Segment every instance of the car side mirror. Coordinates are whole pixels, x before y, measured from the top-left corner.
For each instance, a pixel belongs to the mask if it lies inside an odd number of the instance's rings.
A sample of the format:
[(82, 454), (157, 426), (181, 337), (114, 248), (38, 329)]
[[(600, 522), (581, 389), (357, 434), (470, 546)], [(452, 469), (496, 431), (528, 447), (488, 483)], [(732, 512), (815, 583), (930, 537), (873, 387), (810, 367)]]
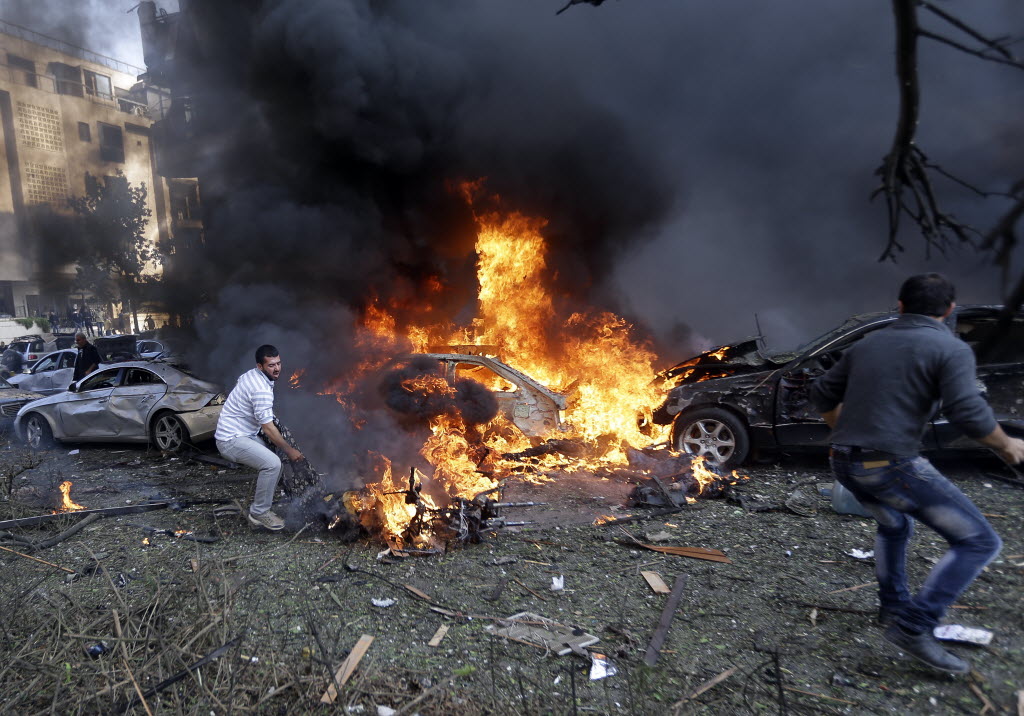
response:
[(67, 390), (72, 393), (77, 392), (77, 386), (75, 383), (71, 383), (68, 387)]

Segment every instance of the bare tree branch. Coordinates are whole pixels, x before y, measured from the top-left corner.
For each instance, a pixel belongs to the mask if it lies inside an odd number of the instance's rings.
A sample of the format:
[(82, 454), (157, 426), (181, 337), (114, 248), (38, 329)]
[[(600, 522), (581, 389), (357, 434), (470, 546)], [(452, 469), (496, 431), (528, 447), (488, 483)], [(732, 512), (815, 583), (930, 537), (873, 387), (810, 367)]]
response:
[(919, 35), (952, 47), (960, 51), (977, 57), (984, 60), (996, 63), (1011, 66), (1020, 69), (1024, 69), (1024, 63), (1014, 59), (1006, 59), (988, 54), (983, 50), (972, 48), (948, 38), (926, 30), (919, 30)]
[[(1005, 42), (1006, 38), (990, 38), (982, 34), (958, 18), (924, 0), (920, 0), (919, 5), (937, 16), (1000, 55), (1011, 64), (1022, 66), (1007, 48)], [(995, 60), (996, 58), (978, 54), (985, 59)]]

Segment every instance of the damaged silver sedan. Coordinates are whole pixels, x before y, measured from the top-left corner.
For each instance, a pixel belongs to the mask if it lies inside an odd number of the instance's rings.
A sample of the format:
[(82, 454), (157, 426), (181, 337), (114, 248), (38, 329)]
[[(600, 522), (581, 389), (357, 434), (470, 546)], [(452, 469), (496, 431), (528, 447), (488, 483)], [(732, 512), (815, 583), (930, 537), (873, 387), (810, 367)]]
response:
[(69, 390), (23, 405), (14, 422), (17, 433), (32, 449), (46, 449), (55, 441), (82, 442), (149, 442), (162, 451), (174, 452), (185, 446), (212, 438), (225, 397), (219, 386), (200, 380), (173, 366), (145, 361), (132, 361), (99, 370), (71, 385)]

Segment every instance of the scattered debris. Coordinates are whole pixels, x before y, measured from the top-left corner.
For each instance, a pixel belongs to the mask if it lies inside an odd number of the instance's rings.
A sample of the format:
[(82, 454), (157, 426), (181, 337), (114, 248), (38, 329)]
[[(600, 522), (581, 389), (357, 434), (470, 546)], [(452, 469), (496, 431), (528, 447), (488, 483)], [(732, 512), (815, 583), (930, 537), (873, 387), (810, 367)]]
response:
[(868, 550), (866, 551), (854, 548), (848, 552), (844, 553), (856, 559), (862, 560), (871, 559), (874, 557), (874, 550)]
[(508, 639), (554, 652), (560, 657), (572, 652), (583, 652), (583, 648), (599, 642), (599, 638), (580, 629), (566, 626), (536, 614), (528, 612), (521, 612), (511, 616), (506, 620), (500, 620), (495, 624), (489, 625), (484, 629), (491, 633)]
[(594, 681), (613, 676), (617, 673), (617, 669), (607, 656), (595, 652), (591, 652), (591, 667), (589, 676), (589, 680)]
[(784, 503), (787, 509), (797, 515), (807, 517), (814, 516), (818, 511), (818, 499), (797, 487), (789, 496)]
[(369, 635), (361, 635), (356, 644), (335, 672), (333, 680), (321, 698), (319, 703), (326, 704), (333, 704), (338, 695), (338, 691), (350, 678), (375, 638)]
[(653, 571), (641, 571), (640, 573), (654, 592), (658, 594), (670, 594), (670, 589), (659, 574)]
[(672, 706), (673, 709), (678, 709), (685, 703), (696, 698), (733, 675), (738, 671), (738, 667), (733, 667), (720, 673), (711, 679), (698, 686), (693, 692)]
[(555, 592), (564, 590), (564, 575), (559, 575), (552, 578), (552, 582), (550, 587), (551, 591), (555, 591)]
[(660, 650), (666, 638), (675, 612), (680, 602), (687, 579), (687, 575), (681, 574), (676, 577), (670, 594), (663, 610), (658, 624), (645, 653), (645, 663), (649, 666), (654, 666), (657, 662), (660, 655)]
[(624, 546), (631, 547), (640, 547), (670, 555), (687, 557), (725, 563), (731, 563), (731, 560), (722, 552), (718, 550), (692, 547), (651, 545), (638, 542), (628, 542), (624, 540), (616, 540), (616, 542)]
[(382, 608), (386, 608), (391, 606), (395, 604), (396, 600), (391, 598), (379, 599), (371, 598), (371, 603), (375, 606)]
[(950, 641), (969, 643), (980, 645), (986, 645), (990, 644), (995, 634), (989, 630), (973, 627), (968, 627), (956, 624), (944, 624), (935, 627), (933, 633), (936, 639)]
[(496, 601), (500, 596), (503, 591), (510, 580), (509, 578), (503, 578), (498, 583), (490, 594), (484, 597), (485, 600), (490, 601)]
[(450, 627), (446, 624), (440, 626), (428, 643), (428, 646), (433, 647), (437, 647), (440, 643), (447, 633)]
[(496, 557), (491, 563), (497, 566), (512, 564), (518, 562), (519, 558), (515, 556), (506, 556), (502, 557)]

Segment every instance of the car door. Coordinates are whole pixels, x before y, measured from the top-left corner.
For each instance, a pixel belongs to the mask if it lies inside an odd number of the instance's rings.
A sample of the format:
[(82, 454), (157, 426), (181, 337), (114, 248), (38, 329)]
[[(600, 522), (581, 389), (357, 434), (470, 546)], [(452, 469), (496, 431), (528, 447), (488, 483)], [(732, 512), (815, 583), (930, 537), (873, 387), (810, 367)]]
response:
[(33, 367), (30, 375), (26, 376), (18, 385), (27, 390), (32, 390), (47, 395), (54, 392), (54, 386), (53, 375), (59, 363), (60, 354), (51, 354), (39, 360)]
[(77, 354), (77, 350), (65, 350), (60, 353), (58, 365), (52, 376), (52, 380), (55, 391), (60, 391), (67, 390), (68, 386), (73, 382), (74, 372), (74, 365)]
[(112, 368), (95, 372), (80, 382), (76, 391), (67, 394), (66, 399), (57, 404), (57, 412), (63, 434), (69, 439), (109, 439), (115, 435), (113, 418), (108, 408), (109, 397), (119, 382), (121, 368)]
[[(1006, 327), (999, 327), (1000, 307), (963, 307), (955, 313), (954, 332), (975, 351), (979, 391), (990, 405), (996, 418), (1008, 432), (1017, 436), (1024, 436), (1024, 312), (1019, 312)], [(950, 448), (977, 448), (977, 443), (963, 435), (959, 429), (940, 415), (934, 422), (935, 440), (940, 446)], [(996, 339), (985, 352), (978, 351), (992, 338)]]
[(128, 440), (148, 438), (149, 417), (154, 407), (166, 393), (168, 387), (161, 378), (152, 371), (137, 367), (125, 368), (125, 375), (120, 385), (116, 387), (110, 395), (107, 407), (114, 433), (119, 438)]
[(778, 446), (808, 446), (827, 445), (831, 430), (817, 412), (810, 400), (809, 391), (811, 383), (838, 362), (843, 352), (866, 335), (891, 323), (895, 316), (890, 316), (871, 321), (867, 324), (854, 327), (797, 359), (783, 369), (776, 394), (775, 415), (775, 435)]

